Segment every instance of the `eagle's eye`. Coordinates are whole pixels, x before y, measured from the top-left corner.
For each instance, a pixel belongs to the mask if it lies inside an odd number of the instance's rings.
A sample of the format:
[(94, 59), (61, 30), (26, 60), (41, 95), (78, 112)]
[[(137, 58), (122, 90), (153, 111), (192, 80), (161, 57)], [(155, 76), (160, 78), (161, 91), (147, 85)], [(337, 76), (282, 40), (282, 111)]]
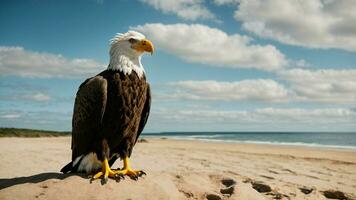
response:
[(138, 42), (138, 40), (133, 38), (130, 38), (128, 41), (132, 44)]

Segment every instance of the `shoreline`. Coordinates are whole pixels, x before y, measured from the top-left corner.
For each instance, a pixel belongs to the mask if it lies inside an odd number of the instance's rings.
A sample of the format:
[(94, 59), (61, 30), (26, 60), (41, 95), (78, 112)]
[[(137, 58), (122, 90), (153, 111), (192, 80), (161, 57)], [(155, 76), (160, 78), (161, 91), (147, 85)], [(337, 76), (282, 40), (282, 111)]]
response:
[(148, 138), (161, 139), (163, 138), (175, 140), (199, 141), (204, 142), (228, 143), (245, 144), (264, 145), (281, 146), (297, 147), (306, 148), (319, 149), (332, 150), (349, 151), (356, 152), (356, 146), (350, 146), (332, 145), (328, 145), (312, 143), (308, 143), (296, 142), (295, 143), (289, 142), (291, 143), (285, 142), (273, 142), (257, 141), (253, 141), (247, 140), (249, 141), (235, 140), (223, 140), (215, 139), (195, 138), (189, 138), (170, 136), (162, 136), (142, 135), (144, 136), (140, 136), (140, 138)]

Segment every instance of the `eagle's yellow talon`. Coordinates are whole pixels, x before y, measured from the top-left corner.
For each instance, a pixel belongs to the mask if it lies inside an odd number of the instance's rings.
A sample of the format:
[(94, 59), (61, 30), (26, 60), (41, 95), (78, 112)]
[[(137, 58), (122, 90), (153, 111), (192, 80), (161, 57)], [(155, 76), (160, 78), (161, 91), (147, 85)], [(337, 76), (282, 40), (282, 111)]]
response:
[(103, 176), (104, 183), (105, 181), (106, 183), (109, 177), (112, 178), (118, 178), (115, 176), (115, 172), (112, 170), (111, 170), (107, 159), (104, 159), (103, 163), (102, 164), (102, 170), (94, 175), (92, 179), (93, 180), (98, 179)]
[(102, 173), (101, 171), (97, 173), (91, 178), (94, 180), (99, 178), (103, 175), (103, 171)]
[(130, 167), (129, 162), (129, 161), (128, 157), (126, 157), (123, 159), (124, 165), (123, 169), (119, 170), (115, 170), (114, 172), (115, 174), (121, 176), (119, 175), (123, 176), (121, 175), (126, 175), (135, 180), (139, 179), (137, 178), (143, 175), (146, 175), (146, 173), (141, 170), (134, 170)]
[(104, 159), (102, 166), (102, 171), (101, 171), (97, 173), (93, 176), (92, 180), (98, 179), (103, 176), (103, 178), (105, 182), (107, 181), (110, 176), (110, 178), (119, 179), (124, 178), (124, 175), (126, 175), (135, 180), (136, 180), (143, 175), (147, 175), (146, 174), (144, 171), (140, 170), (133, 170), (130, 166), (128, 157), (125, 157), (123, 161), (124, 162), (124, 166), (123, 169), (119, 170), (111, 170), (107, 159)]

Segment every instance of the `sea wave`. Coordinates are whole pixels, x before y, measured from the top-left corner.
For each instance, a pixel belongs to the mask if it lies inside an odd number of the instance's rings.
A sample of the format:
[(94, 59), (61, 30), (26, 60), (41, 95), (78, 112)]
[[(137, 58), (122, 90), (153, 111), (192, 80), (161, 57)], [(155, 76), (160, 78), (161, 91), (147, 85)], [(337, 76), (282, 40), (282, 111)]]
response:
[(237, 141), (241, 143), (259, 144), (263, 144), (278, 145), (295, 146), (303, 146), (314, 147), (329, 148), (346, 149), (351, 149), (356, 150), (356, 146), (338, 145), (321, 144), (315, 143), (294, 142), (288, 142), (270, 141), (259, 141), (248, 140), (244, 141)]
[(185, 136), (183, 137), (192, 138), (203, 138), (201, 139), (208, 138), (214, 138), (221, 137), (221, 135), (219, 134), (216, 134), (212, 135), (193, 135)]

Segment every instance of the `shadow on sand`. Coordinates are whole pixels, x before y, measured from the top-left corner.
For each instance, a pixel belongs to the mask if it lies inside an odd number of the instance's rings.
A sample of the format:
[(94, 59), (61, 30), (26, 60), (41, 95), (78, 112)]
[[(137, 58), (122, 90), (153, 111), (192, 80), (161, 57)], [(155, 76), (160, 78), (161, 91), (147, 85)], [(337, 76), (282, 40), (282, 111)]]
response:
[(45, 181), (51, 179), (57, 179), (62, 180), (71, 176), (77, 176), (88, 179), (86, 178), (88, 177), (84, 174), (80, 174), (70, 173), (66, 174), (60, 173), (51, 172), (47, 173), (42, 173), (26, 177), (21, 177), (5, 179), (0, 179), (0, 190), (4, 189), (5, 188), (20, 184), (29, 183), (37, 183)]

